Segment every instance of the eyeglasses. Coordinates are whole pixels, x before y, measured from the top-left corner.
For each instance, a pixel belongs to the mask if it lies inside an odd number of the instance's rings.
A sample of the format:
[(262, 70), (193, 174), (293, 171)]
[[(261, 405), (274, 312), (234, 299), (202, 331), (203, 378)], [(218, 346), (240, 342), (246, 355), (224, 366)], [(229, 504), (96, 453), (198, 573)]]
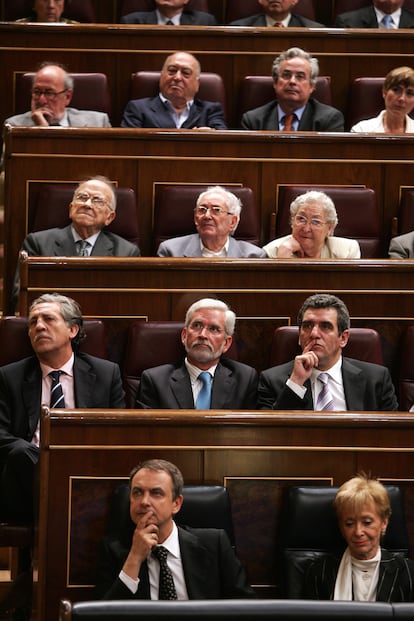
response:
[(318, 229), (322, 228), (327, 223), (316, 218), (311, 218), (309, 219), (304, 216), (300, 215), (296, 215), (294, 218), (294, 221), (297, 226), (304, 226), (308, 224), (313, 228)]
[(201, 332), (202, 330), (206, 329), (211, 333), (215, 335), (219, 335), (225, 331), (219, 326), (213, 324), (211, 325), (206, 325), (199, 321), (193, 321), (189, 326), (189, 328), (193, 331), (197, 332)]
[(209, 207), (201, 205), (196, 207), (195, 206), (194, 212), (199, 216), (203, 216), (207, 214), (209, 212), (214, 216), (219, 216), (223, 214), (230, 215), (234, 215), (230, 212), (228, 212), (224, 209), (220, 207), (212, 206), (214, 207)]
[(68, 89), (65, 89), (61, 91), (57, 92), (53, 90), (48, 89), (44, 90), (36, 88), (34, 88), (31, 92), (33, 98), (38, 99), (43, 95), (45, 98), (52, 101), (56, 99), (58, 95), (65, 93)]
[(107, 201), (103, 198), (99, 196), (90, 196), (89, 194), (85, 193), (79, 193), (74, 196), (74, 201), (79, 202), (77, 203), (85, 204), (90, 200), (93, 206), (100, 208), (103, 208), (107, 203)]

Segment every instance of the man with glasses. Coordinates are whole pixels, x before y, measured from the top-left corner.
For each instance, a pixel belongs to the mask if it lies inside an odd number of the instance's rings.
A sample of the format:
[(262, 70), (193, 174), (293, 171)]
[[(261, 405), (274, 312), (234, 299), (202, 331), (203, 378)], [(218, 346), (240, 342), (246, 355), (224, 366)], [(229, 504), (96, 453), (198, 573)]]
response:
[(220, 186), (210, 187), (199, 195), (194, 212), (194, 222), (197, 233), (174, 238), (161, 243), (156, 254), (161, 257), (253, 257), (260, 258), (266, 256), (262, 249), (249, 242), (234, 239), (233, 235), (239, 222), (242, 206), (240, 200), (231, 192)]
[(276, 239), (265, 245), (263, 249), (269, 257), (282, 259), (289, 258), (326, 258), (330, 259), (339, 258), (361, 258), (361, 252), (358, 242), (353, 239), (332, 236), (338, 222), (338, 218), (335, 206), (331, 198), (323, 192), (312, 190), (298, 196), (290, 205), (290, 213), (292, 233)]
[(73, 93), (73, 79), (60, 64), (45, 62), (40, 66), (33, 79), (31, 99), (31, 110), (8, 118), (5, 123), (15, 126), (35, 126), (90, 127), (111, 127), (107, 113), (85, 110), (79, 110), (69, 106)]
[(252, 130), (297, 131), (319, 131), (344, 132), (344, 118), (342, 112), (333, 107), (320, 102), (312, 96), (314, 92), (319, 71), (318, 60), (300, 48), (294, 47), (283, 52), (274, 60), (272, 69), (273, 87), (276, 95), (276, 99), (264, 105), (244, 113), (241, 124), (243, 129)]
[[(29, 256), (102, 256), (132, 257), (141, 255), (138, 246), (105, 229), (116, 218), (116, 196), (113, 185), (106, 177), (96, 176), (80, 183), (74, 192), (73, 199), (69, 206), (69, 217), (72, 223), (63, 228), (55, 228), (29, 233), (23, 242), (21, 250), (26, 251)], [(16, 273), (12, 302), (16, 303), (18, 295), (18, 273)]]
[(206, 298), (193, 303), (186, 312), (185, 324), (181, 334), (181, 340), (186, 352), (185, 360), (176, 364), (166, 364), (146, 370), (142, 373), (136, 404), (136, 408), (170, 409), (255, 409), (257, 401), (257, 374), (254, 369), (244, 364), (223, 356), (231, 348), (235, 326), (236, 316), (223, 301)]
[(299, 343), (302, 353), (296, 356), (294, 360), (271, 368), (261, 373), (259, 381), (258, 398), (258, 408), (273, 410), (306, 410), (323, 411), (329, 413), (333, 411), (393, 411), (398, 409), (397, 399), (389, 370), (383, 366), (364, 361), (344, 357), (341, 352), (348, 342), (350, 329), (350, 319), (348, 310), (344, 302), (334, 295), (324, 293), (312, 295), (305, 300), (299, 312), (297, 320), (299, 328)]
[(146, 97), (129, 101), (125, 109), (121, 123), (121, 127), (158, 128), (197, 129), (227, 129), (222, 106), (220, 102), (201, 100), (197, 96), (200, 84), (200, 63), (193, 55), (186, 52), (176, 52), (166, 58), (160, 74), (159, 85), (159, 94), (154, 97)]
[(239, 19), (230, 23), (231, 26), (276, 27), (280, 28), (289, 27), (298, 27), (317, 28), (324, 27), (323, 24), (318, 23), (300, 15), (292, 12), (299, 0), (258, 0), (259, 5), (262, 7), (262, 12), (253, 14), (248, 17)]

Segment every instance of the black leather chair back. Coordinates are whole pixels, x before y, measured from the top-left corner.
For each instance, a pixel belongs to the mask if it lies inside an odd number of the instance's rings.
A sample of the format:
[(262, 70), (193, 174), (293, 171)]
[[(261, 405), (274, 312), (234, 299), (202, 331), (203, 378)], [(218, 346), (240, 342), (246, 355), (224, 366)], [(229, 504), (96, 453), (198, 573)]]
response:
[[(294, 486), (289, 489), (287, 501), (282, 521), (281, 537), (283, 572), (285, 582), (285, 596), (293, 598), (303, 598), (303, 578), (305, 567), (310, 561), (327, 554), (341, 554), (345, 548), (345, 543), (340, 533), (334, 508), (333, 503), (338, 487), (320, 486), (310, 486), (298, 487)], [(392, 553), (397, 553), (408, 556), (409, 540), (404, 516), (401, 492), (398, 486), (386, 486), (391, 502), (392, 513), (383, 543), (384, 547)]]

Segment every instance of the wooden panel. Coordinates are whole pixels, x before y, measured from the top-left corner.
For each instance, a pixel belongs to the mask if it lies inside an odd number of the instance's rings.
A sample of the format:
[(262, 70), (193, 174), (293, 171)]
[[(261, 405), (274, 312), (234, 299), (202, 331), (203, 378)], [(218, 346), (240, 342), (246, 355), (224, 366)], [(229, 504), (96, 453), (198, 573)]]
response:
[(408, 502), (413, 496), (412, 462), (414, 441), (414, 419), (411, 414), (357, 413), (324, 415), (301, 412), (290, 413), (278, 412), (211, 412), (207, 417), (192, 411), (131, 411), (120, 413), (109, 411), (67, 410), (49, 415), (47, 408), (42, 415), (41, 488), (39, 535), (38, 621), (56, 620), (58, 599), (65, 597), (76, 601), (90, 598), (94, 580), (94, 562), (108, 509), (109, 496), (114, 486), (125, 479), (132, 467), (143, 458), (160, 457), (171, 460), (179, 466), (187, 483), (225, 484), (228, 488), (232, 504), (238, 554), (258, 592), (268, 596), (280, 595), (277, 539), (287, 486), (302, 484), (338, 485), (364, 468), (385, 482), (401, 484), (404, 489), (410, 539), (414, 542), (414, 525)]
[(164, 130), (23, 128), (12, 128), (5, 131), (5, 231), (4, 288), (5, 310), (9, 310), (11, 285), (17, 263), (18, 251), (27, 232), (30, 190), (33, 184), (46, 181), (75, 181), (87, 175), (104, 174), (123, 186), (132, 187), (137, 195), (142, 255), (152, 254), (152, 221), (154, 186), (161, 183), (241, 184), (252, 188), (256, 198), (261, 226), (261, 242), (266, 243), (269, 239), (271, 214), (276, 210), (278, 185), (286, 183), (350, 184), (365, 185), (376, 190), (382, 226), (384, 253), (388, 247), (392, 218), (397, 215), (401, 188), (413, 185), (412, 162), (413, 138), (408, 136), (388, 138), (353, 134), (328, 134), (298, 133), (294, 136), (268, 132), (208, 132)]

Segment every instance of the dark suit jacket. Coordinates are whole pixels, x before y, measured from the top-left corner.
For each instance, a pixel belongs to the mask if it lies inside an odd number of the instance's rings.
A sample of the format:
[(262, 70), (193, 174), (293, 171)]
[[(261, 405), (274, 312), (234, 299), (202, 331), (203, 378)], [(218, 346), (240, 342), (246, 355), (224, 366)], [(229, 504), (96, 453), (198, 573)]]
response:
[[(390, 374), (387, 368), (376, 364), (343, 357), (342, 365), (342, 373), (345, 396), (348, 410), (359, 411), (393, 411), (398, 409), (398, 405)], [(270, 368), (262, 372), (259, 378), (258, 399), (258, 409), (293, 410), (314, 410), (310, 380), (304, 383), (308, 389), (303, 400), (286, 385), (286, 381), (290, 377), (293, 366), (293, 361)]]
[[(121, 127), (160, 128), (176, 128), (175, 124), (171, 114), (158, 95), (155, 97), (138, 99), (129, 101), (124, 111), (121, 123)], [(221, 103), (194, 99), (188, 118), (182, 126), (183, 129), (190, 129), (194, 127), (210, 127), (214, 129), (228, 129), (224, 119), (224, 112)]]
[(389, 251), (389, 258), (414, 258), (414, 231), (408, 233), (395, 237), (390, 240)]
[[(234, 26), (243, 26), (266, 27), (267, 25), (265, 13), (259, 13), (254, 15), (231, 22), (229, 25)], [(288, 27), (325, 27), (324, 25), (313, 21), (301, 16), (292, 13), (290, 19), (288, 23)]]
[[(146, 370), (142, 373), (136, 407), (158, 409), (194, 409), (194, 402), (190, 379), (186, 366), (183, 362), (180, 366), (171, 364), (163, 365)], [(257, 401), (257, 387), (258, 379), (256, 371), (252, 368), (246, 365), (223, 357), (216, 370), (212, 386), (211, 409), (256, 409)]]
[[(41, 370), (37, 357), (33, 356), (0, 368), (0, 469), (6, 460), (9, 452), (17, 438), (21, 438), (29, 443), (32, 439), (38, 423), (41, 403)], [(120, 370), (117, 364), (85, 354), (75, 354), (74, 371), (75, 405), (79, 408), (114, 408), (121, 409), (125, 408), (124, 392), (120, 374)]]
[[(202, 257), (200, 242), (200, 236), (196, 233), (166, 240), (160, 244), (157, 252), (157, 256), (164, 257)], [(242, 240), (237, 240), (232, 236), (229, 237), (228, 257), (241, 258), (266, 258), (266, 253), (260, 248), (249, 242)]]
[[(414, 561), (400, 556), (393, 557), (387, 550), (382, 548), (376, 601), (389, 602), (414, 602)], [(305, 573), (305, 598), (310, 599), (333, 600), (335, 582), (341, 559), (333, 556), (326, 556), (310, 564)]]
[[(184, 9), (180, 19), (180, 25), (203, 25), (212, 26), (217, 25), (217, 21), (213, 15), (207, 12), (195, 11)], [(136, 12), (130, 13), (121, 17), (121, 23), (132, 24), (157, 24), (157, 15), (156, 11), (150, 11), (148, 12)]]
[[(321, 103), (314, 98), (310, 98), (300, 121), (298, 130), (303, 131), (319, 131), (340, 132), (344, 131), (344, 118), (343, 113), (331, 106)], [(243, 129), (252, 130), (268, 130), (279, 131), (279, 122), (277, 106), (277, 101), (275, 100), (264, 105), (249, 111), (243, 114), (241, 125)]]
[[(370, 5), (356, 10), (343, 13), (337, 16), (335, 26), (345, 28), (379, 28), (375, 11), (373, 5)], [(414, 28), (414, 12), (402, 8), (401, 14), (399, 28)]]
[[(77, 251), (71, 229), (71, 224), (64, 228), (54, 228), (31, 233), (25, 238), (22, 246), (22, 250), (26, 250), (30, 256), (77, 256)], [(140, 255), (139, 248), (134, 244), (113, 233), (106, 230), (102, 230), (97, 238), (90, 256), (110, 256), (131, 257)]]
[[(225, 531), (218, 529), (198, 529), (178, 527), (180, 548), (185, 579), (189, 599), (228, 599), (253, 597), (254, 593), (248, 584), (243, 568), (235, 555)], [(118, 576), (131, 547), (118, 540), (105, 538), (101, 545), (96, 592), (97, 599), (150, 599), (150, 592), (147, 563), (143, 563), (139, 576), (140, 581), (137, 593), (133, 595)]]

